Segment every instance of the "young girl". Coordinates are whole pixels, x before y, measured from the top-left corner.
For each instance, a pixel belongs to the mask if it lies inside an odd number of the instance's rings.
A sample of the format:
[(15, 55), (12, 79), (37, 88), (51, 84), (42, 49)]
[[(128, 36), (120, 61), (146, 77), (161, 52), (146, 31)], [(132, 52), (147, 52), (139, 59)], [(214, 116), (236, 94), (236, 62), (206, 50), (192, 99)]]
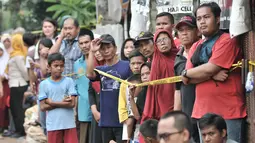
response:
[(129, 59), (128, 60), (129, 57), (129, 53), (130, 55), (131, 51), (135, 49), (134, 44), (134, 42), (135, 40), (131, 38), (129, 38), (125, 40), (122, 45), (121, 50), (121, 60), (123, 60), (128, 61)]
[[(44, 38), (40, 40), (39, 45), (38, 52), (39, 58), (40, 59), (36, 61), (38, 62), (30, 62), (32, 68), (30, 70), (34, 71), (29, 73), (33, 74), (32, 77), (30, 76), (33, 80), (33, 82), (36, 82), (38, 78), (40, 81), (41, 79), (46, 77), (48, 73), (47, 68), (47, 59), (49, 51), (49, 50), (53, 44), (51, 40), (47, 38)], [(35, 76), (34, 74), (35, 72), (36, 74)]]
[[(53, 44), (51, 39), (46, 38), (44, 38), (40, 40), (39, 45), (38, 54), (40, 58), (39, 59), (36, 63), (32, 62), (29, 64), (31, 64), (30, 73), (30, 77), (33, 84), (32, 86), (34, 92), (37, 92), (37, 85), (39, 85), (40, 81), (41, 81), (45, 78), (49, 76), (48, 70), (47, 67), (48, 64), (47, 61), (49, 50)], [(39, 115), (41, 127), (43, 128), (45, 134), (46, 136), (46, 112), (39, 110)]]
[(8, 54), (10, 54), (12, 50), (11, 43), (11, 36), (9, 34), (5, 33), (6, 34), (3, 34), (1, 38), (1, 42), (4, 46), (4, 47)]
[(57, 30), (58, 26), (56, 21), (52, 19), (48, 18), (44, 19), (44, 20), (42, 24), (43, 37), (47, 38), (51, 40), (52, 40), (53, 44), (55, 43), (55, 38), (57, 35)]

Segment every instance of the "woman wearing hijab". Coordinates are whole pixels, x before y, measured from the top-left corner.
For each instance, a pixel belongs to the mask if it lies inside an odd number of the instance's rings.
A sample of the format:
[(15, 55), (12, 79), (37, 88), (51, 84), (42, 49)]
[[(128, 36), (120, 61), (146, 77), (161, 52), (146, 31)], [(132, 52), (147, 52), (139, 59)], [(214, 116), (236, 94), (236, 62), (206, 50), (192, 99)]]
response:
[[(150, 81), (174, 76), (174, 63), (176, 55), (178, 51), (178, 50), (175, 45), (174, 42), (173, 38), (170, 32), (166, 30), (158, 30), (155, 35), (154, 38), (154, 51), (152, 64), (150, 77)], [(173, 84), (163, 84), (161, 85), (149, 86), (147, 92), (144, 110), (142, 117), (142, 122), (148, 119), (155, 119), (159, 120), (162, 115), (169, 111), (172, 111), (174, 106), (174, 99), (175, 85)]]
[(27, 68), (25, 66), (25, 60), (27, 53), (27, 48), (23, 45), (22, 35), (18, 34), (15, 34), (12, 38), (12, 46), (13, 50), (10, 54), (10, 59), (8, 63), (8, 75), (9, 79), (10, 95), (10, 106), (11, 112), (13, 117), (16, 130), (16, 133), (13, 134), (12, 137), (17, 138), (25, 135), (23, 124), (24, 124), (24, 111), (22, 105), (23, 97), (24, 93), (27, 89), (28, 85), (28, 79), (29, 81)]
[(5, 33), (6, 34), (3, 34), (1, 38), (1, 42), (4, 46), (6, 51), (7, 51), (8, 54), (10, 54), (12, 50), (11, 43), (11, 36), (9, 34)]
[(6, 103), (8, 97), (10, 93), (10, 90), (8, 85), (7, 76), (5, 72), (8, 63), (9, 57), (9, 55), (6, 50), (3, 44), (1, 42), (0, 45), (0, 79), (0, 132), (1, 132), (8, 127), (8, 109)]
[[(5, 78), (7, 77), (3, 78), (3, 82), (4, 80), (2, 87), (3, 85), (4, 93), (8, 95), (7, 97), (6, 104), (8, 106), (9, 120), (9, 128), (8, 130), (4, 130), (3, 134), (1, 135), (6, 136), (10, 136), (15, 130), (14, 122), (11, 114), (9, 102), (10, 96), (10, 89), (8, 84), (8, 80)], [(1, 39), (1, 43), (3, 44), (6, 51), (9, 56), (12, 50), (11, 43), (11, 36), (7, 33), (6, 33), (2, 35)], [(0, 68), (7, 68), (3, 66), (3, 67)]]

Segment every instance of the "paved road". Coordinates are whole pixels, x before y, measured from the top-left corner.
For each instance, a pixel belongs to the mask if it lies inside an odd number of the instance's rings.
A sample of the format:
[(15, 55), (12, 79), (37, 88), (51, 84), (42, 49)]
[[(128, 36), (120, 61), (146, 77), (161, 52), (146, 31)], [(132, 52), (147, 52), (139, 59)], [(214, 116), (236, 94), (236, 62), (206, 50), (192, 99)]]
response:
[(7, 138), (2, 138), (4, 139), (0, 139), (0, 143), (24, 143), (24, 140), (23, 139), (19, 139)]
[(8, 138), (2, 138), (4, 139), (0, 139), (0, 143), (17, 143), (17, 140), (16, 139)]

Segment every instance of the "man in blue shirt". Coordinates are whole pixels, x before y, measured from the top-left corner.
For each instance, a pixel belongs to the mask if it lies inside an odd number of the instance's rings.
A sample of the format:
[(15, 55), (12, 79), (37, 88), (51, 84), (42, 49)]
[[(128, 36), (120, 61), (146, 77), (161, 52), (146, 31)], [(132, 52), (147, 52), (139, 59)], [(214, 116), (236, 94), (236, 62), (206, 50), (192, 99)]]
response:
[(88, 93), (89, 85), (89, 79), (85, 76), (85, 72), (87, 67), (87, 61), (90, 49), (90, 46), (91, 42), (94, 38), (93, 33), (89, 30), (85, 29), (81, 29), (81, 30), (78, 37), (79, 48), (80, 48), (83, 54), (83, 56), (77, 60), (74, 64), (74, 73), (77, 73), (75, 81), (76, 85), (76, 89), (79, 96), (78, 97), (78, 120), (80, 125), (80, 129), (79, 138), (81, 143), (89, 143), (89, 137), (91, 130), (91, 125), (92, 115), (90, 106), (89, 101)]
[(118, 112), (118, 103), (120, 83), (110, 78), (100, 75), (94, 70), (94, 53), (98, 50), (102, 55), (107, 65), (96, 67), (97, 69), (119, 78), (126, 80), (132, 73), (129, 66), (129, 62), (125, 61), (121, 61), (116, 54), (117, 49), (114, 38), (108, 34), (104, 34), (98, 39), (92, 41), (91, 47), (88, 59), (88, 63), (86, 73), (88, 78), (92, 80), (96, 80), (101, 82), (100, 103), (100, 114), (101, 112), (100, 118), (99, 125), (102, 129), (102, 133), (103, 143), (108, 143), (113, 140), (119, 143), (122, 143), (122, 124), (119, 123)]
[(63, 75), (68, 75), (72, 77), (72, 78), (76, 77), (72, 74), (73, 72), (74, 62), (82, 56), (82, 53), (79, 47), (78, 40), (78, 36), (80, 29), (78, 21), (76, 19), (69, 17), (71, 18), (67, 18), (64, 22), (63, 27), (59, 36), (56, 42), (52, 47), (49, 52), (49, 54), (60, 52), (65, 58), (65, 68), (63, 72)]

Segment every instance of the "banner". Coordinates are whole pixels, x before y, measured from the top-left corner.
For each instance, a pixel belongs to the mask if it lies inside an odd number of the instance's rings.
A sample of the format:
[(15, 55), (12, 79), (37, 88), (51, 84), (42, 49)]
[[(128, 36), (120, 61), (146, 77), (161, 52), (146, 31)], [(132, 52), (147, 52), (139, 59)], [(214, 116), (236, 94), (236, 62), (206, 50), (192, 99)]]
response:
[[(142, 1), (135, 0), (131, 0), (131, 11), (132, 15), (130, 24), (130, 28), (129, 33), (131, 38), (135, 38), (141, 31), (148, 31), (147, 24), (147, 23), (149, 20), (148, 14), (146, 17), (146, 12), (141, 11), (144, 9), (146, 9), (148, 12), (149, 10), (150, 9), (145, 7), (147, 6), (141, 6), (144, 5), (145, 4), (140, 2)], [(147, 0), (143, 1), (146, 2), (146, 1)], [(140, 5), (141, 3), (142, 5)]]
[[(144, 16), (148, 17), (150, 9), (150, 0), (131, 0), (131, 9), (135, 9), (135, 12), (138, 14), (144, 15)], [(132, 13), (133, 15), (133, 12)]]
[(193, 11), (193, 0), (156, 0), (157, 5), (156, 7), (158, 11), (158, 13), (164, 12), (168, 12), (172, 14), (185, 13), (192, 13)]
[(235, 0), (232, 5), (232, 13), (230, 19), (230, 29), (229, 27), (230, 34), (232, 38), (236, 36), (240, 35), (249, 31), (252, 29), (251, 20), (250, 5), (249, 1)]

